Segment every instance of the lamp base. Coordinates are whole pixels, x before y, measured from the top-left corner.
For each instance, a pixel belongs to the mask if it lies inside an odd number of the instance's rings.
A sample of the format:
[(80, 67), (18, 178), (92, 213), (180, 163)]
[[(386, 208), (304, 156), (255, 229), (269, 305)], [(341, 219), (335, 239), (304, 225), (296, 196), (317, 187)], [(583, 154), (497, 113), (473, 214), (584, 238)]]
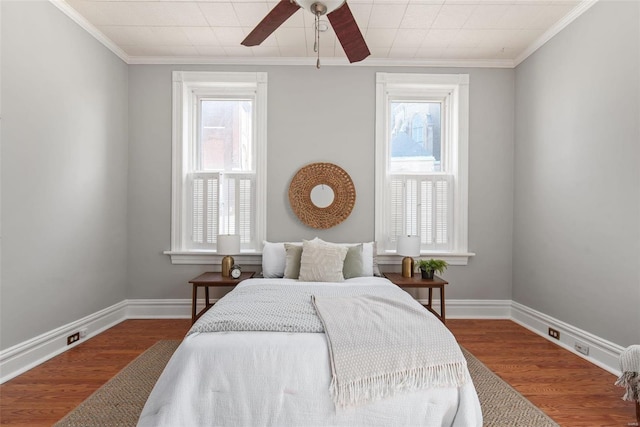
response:
[(232, 256), (226, 256), (223, 257), (221, 265), (221, 273), (222, 277), (230, 277), (230, 270), (231, 268), (234, 264), (234, 260)]
[(402, 261), (402, 276), (408, 278), (413, 276), (414, 266), (414, 261), (412, 257), (404, 257)]

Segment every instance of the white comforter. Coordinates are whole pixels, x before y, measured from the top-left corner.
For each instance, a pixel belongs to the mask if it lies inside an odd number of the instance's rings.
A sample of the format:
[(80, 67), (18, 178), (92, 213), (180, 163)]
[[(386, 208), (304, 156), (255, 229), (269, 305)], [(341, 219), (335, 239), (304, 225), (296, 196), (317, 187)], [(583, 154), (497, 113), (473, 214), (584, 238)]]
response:
[[(196, 427), (201, 426), (444, 426), (466, 427), (482, 426), (482, 418), (479, 402), (471, 379), (461, 388), (439, 388), (398, 395), (366, 405), (341, 409), (335, 407), (329, 393), (331, 379), (327, 341), (322, 333), (248, 332), (217, 332), (213, 333), (196, 333), (185, 338), (172, 357), (149, 397), (139, 420), (138, 426)], [(350, 285), (396, 286), (386, 279), (367, 277), (347, 280)], [(283, 279), (249, 279), (238, 286), (275, 283), (287, 285), (298, 281)], [(322, 283), (326, 286), (340, 286), (340, 284)]]

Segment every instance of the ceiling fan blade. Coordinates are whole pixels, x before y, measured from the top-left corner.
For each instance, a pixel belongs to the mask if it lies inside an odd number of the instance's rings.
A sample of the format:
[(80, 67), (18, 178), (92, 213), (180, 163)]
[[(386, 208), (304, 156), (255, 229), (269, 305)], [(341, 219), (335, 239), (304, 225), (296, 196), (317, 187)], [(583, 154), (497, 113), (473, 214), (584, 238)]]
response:
[(346, 2), (338, 8), (327, 15), (336, 35), (342, 46), (350, 62), (351, 63), (361, 61), (371, 54), (352, 14), (352, 13)]
[(241, 43), (243, 46), (255, 46), (260, 44), (291, 16), (301, 7), (299, 5), (289, 0), (281, 0), (263, 19)]

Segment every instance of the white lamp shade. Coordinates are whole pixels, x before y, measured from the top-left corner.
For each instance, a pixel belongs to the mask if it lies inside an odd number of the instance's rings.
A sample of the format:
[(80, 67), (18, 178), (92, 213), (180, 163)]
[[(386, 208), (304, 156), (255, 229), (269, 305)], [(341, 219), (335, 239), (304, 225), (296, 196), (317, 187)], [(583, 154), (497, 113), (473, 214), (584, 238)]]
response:
[(411, 235), (409, 236), (403, 235), (397, 237), (397, 254), (402, 256), (411, 257), (416, 257), (420, 255), (420, 236), (415, 236)]
[(217, 253), (220, 255), (234, 255), (240, 253), (240, 235), (217, 235)]

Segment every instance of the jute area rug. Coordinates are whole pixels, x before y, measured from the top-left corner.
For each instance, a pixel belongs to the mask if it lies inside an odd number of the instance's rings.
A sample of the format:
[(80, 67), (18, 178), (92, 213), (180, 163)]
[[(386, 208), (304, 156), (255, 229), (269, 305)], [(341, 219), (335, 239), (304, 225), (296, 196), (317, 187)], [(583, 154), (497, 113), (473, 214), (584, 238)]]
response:
[[(133, 361), (108, 382), (57, 423), (53, 427), (116, 427), (135, 426), (147, 398), (169, 359), (179, 344), (179, 341), (164, 340), (157, 343)], [(463, 348), (463, 352), (468, 362), (468, 366), (481, 403), (485, 427), (558, 427), (556, 423), (510, 386), (491, 371), (477, 359)]]

